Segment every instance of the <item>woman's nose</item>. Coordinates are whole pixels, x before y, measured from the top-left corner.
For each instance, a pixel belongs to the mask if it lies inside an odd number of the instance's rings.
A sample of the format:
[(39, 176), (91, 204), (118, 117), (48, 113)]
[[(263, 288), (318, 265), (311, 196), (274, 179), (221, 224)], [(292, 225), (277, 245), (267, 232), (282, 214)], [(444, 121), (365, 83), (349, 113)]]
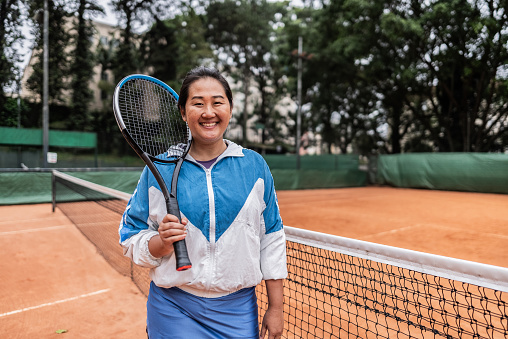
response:
[(211, 117), (215, 115), (215, 113), (213, 107), (210, 105), (205, 105), (204, 108), (204, 110), (202, 114), (203, 117)]

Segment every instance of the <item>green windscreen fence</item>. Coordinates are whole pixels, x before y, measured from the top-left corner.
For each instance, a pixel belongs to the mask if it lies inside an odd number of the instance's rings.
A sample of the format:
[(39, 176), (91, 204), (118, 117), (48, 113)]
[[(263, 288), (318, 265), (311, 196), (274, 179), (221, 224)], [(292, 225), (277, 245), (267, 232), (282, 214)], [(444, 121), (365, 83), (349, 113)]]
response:
[[(320, 156), (302, 156), (301, 161), (301, 169), (296, 171), (296, 156), (267, 155), (265, 158), (271, 169), (276, 189), (281, 190), (309, 189), (318, 188), (334, 188), (364, 186), (366, 184), (367, 172), (359, 170), (358, 156), (334, 156), (330, 155)], [(51, 201), (51, 173), (47, 171), (19, 171), (0, 172), (0, 205), (35, 203), (45, 203)], [(141, 172), (141, 168), (124, 168), (120, 169), (110, 168), (99, 168), (94, 170), (76, 169), (59, 169), (63, 172), (70, 174), (79, 178), (128, 193), (133, 193)]]
[[(327, 171), (336, 170), (358, 170), (359, 166), (359, 156), (352, 154), (343, 154), (339, 155), (326, 154), (322, 155), (305, 155), (300, 157), (300, 169), (305, 170), (323, 170)], [(297, 163), (297, 159), (295, 155), (263, 155), (264, 158), (271, 170), (272, 169), (296, 169)]]
[(377, 159), (377, 171), (376, 180), (378, 184), (386, 184), (398, 187), (415, 188), (491, 193), (508, 193), (508, 154), (472, 153), (414, 153), (412, 154), (380, 155)]
[[(28, 204), (35, 203), (46, 203), (51, 202), (51, 172), (47, 171), (39, 172), (19, 172), (0, 172), (0, 205)], [(142, 169), (138, 168), (113, 170), (103, 171), (65, 171), (67, 174), (108, 187), (113, 188), (131, 194), (136, 186)]]
[(275, 169), (271, 170), (276, 190), (288, 190), (307, 189), (330, 188), (358, 187), (366, 185), (367, 177), (366, 172), (355, 170), (337, 170), (333, 171), (327, 170), (286, 170)]
[[(22, 167), (37, 168), (44, 166), (43, 143), (43, 134), (42, 129), (14, 128), (7, 127), (0, 127), (0, 168), (18, 168)], [(90, 167), (97, 166), (97, 133), (86, 132), (49, 130), (48, 145), (50, 153), (60, 153), (58, 156), (58, 165), (55, 164), (56, 158), (47, 166), (52, 167)], [(73, 156), (77, 153), (91, 153), (89, 159), (77, 162)]]
[[(95, 148), (97, 145), (97, 138), (96, 133), (86, 132), (63, 131), (53, 130), (49, 130), (49, 146), (75, 148)], [(43, 134), (41, 129), (28, 129), (22, 128), (0, 127), (0, 145), (33, 146), (41, 146)]]
[(359, 159), (358, 155), (350, 154), (344, 154), (338, 155), (327, 154), (323, 155), (306, 155), (300, 157), (300, 169), (296, 171), (297, 163), (296, 155), (265, 155), (264, 157), (272, 173), (276, 189), (281, 190), (310, 189), (323, 188), (336, 188), (365, 186), (367, 179), (367, 173), (359, 169)]
[[(376, 170), (370, 173), (360, 170), (358, 156), (335, 156), (331, 155), (321, 156), (301, 156), (301, 169), (296, 171), (296, 160), (295, 156), (267, 155), (265, 158), (270, 167), (277, 190), (354, 187), (366, 186), (368, 176), (370, 183), (399, 187), (492, 193), (508, 193), (508, 154), (456, 153), (414, 153), (412, 154), (383, 155), (370, 159), (368, 168)], [(0, 172), (0, 205), (51, 202), (51, 172), (43, 171), (28, 171)], [(132, 194), (141, 173), (141, 168), (100, 168), (93, 171), (86, 171), (82, 169), (62, 170), (64, 172), (86, 180)]]

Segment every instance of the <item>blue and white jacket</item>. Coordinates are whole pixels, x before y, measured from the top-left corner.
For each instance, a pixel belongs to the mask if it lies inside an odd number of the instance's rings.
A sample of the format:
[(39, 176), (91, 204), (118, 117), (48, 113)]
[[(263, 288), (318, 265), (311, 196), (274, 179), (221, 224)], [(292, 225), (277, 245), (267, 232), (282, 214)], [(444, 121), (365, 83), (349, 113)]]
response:
[[(179, 176), (177, 196), (182, 216), (188, 218), (186, 242), (192, 269), (177, 272), (174, 255), (158, 258), (153, 257), (148, 250), (148, 240), (158, 234), (156, 227), (166, 214), (165, 200), (154, 177), (146, 167), (123, 215), (119, 230), (120, 240), (125, 255), (138, 265), (151, 268), (150, 277), (157, 286), (168, 288), (176, 286), (195, 295), (203, 297), (217, 297), (229, 294), (241, 289), (257, 285), (263, 279), (282, 279), (287, 277), (285, 236), (272, 177), (267, 165), (262, 156), (227, 140), (228, 148), (208, 170), (188, 155), (182, 166)], [(155, 165), (168, 183), (172, 175), (175, 165)]]

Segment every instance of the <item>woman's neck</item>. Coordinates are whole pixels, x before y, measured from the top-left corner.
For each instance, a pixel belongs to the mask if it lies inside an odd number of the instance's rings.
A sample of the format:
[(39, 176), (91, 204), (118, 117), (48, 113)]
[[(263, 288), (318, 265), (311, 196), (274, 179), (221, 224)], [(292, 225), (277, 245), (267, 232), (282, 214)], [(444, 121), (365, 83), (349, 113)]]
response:
[(225, 141), (221, 140), (220, 142), (212, 144), (197, 144), (193, 142), (189, 151), (190, 155), (197, 161), (207, 161), (216, 158), (224, 152), (227, 148)]

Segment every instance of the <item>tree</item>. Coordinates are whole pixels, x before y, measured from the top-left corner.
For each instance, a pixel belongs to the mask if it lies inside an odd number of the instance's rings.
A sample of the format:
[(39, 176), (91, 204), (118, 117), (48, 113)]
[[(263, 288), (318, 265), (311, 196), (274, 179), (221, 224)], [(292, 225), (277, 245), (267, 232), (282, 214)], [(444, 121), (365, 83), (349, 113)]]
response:
[[(412, 121), (408, 115), (408, 103), (414, 96), (415, 81), (418, 56), (415, 52), (422, 35), (421, 27), (407, 16), (415, 10), (411, 6), (412, 1), (386, 0), (388, 1), (365, 2), (361, 1), (354, 2), (334, 3), (323, 7), (323, 14), (318, 16), (320, 30), (325, 30), (320, 47), (323, 67), (327, 68), (319, 73), (325, 74), (328, 82), (319, 87), (317, 98), (328, 113), (335, 108), (333, 126), (324, 125), (325, 136), (333, 140), (334, 133), (340, 136), (336, 141), (343, 153), (352, 145), (365, 150), (364, 145), (372, 145), (384, 152), (398, 153), (402, 152), (402, 142), (411, 127)], [(320, 91), (330, 93), (323, 96)], [(326, 121), (333, 116), (328, 115)]]
[(276, 32), (274, 28), (277, 24), (277, 17), (283, 18), (286, 13), (286, 8), (287, 3), (276, 3), (262, 2), (253, 8), (258, 12), (251, 14), (257, 17), (256, 26), (252, 28), (258, 32), (251, 43), (255, 46), (255, 50), (252, 54), (251, 69), (253, 85), (257, 87), (260, 98), (252, 113), (256, 118), (256, 122), (261, 128), (261, 143), (264, 144), (270, 138), (274, 140), (278, 139), (280, 135), (280, 126), (283, 122), (282, 117), (276, 109), (276, 105), (279, 100), (280, 86), (284, 85), (280, 80), (282, 76), (281, 69), (281, 65), (278, 61), (275, 48)]
[(128, 75), (139, 71), (139, 65), (141, 65), (141, 57), (139, 51), (139, 38), (134, 31), (134, 25), (137, 23), (146, 23), (146, 13), (152, 13), (152, 8), (156, 0), (112, 0), (113, 7), (118, 14), (123, 25), (121, 33), (121, 40), (115, 55), (113, 65), (113, 70), (115, 77), (115, 81), (119, 81), (122, 78)]
[(472, 1), (462, 1), (455, 0), (447, 2), (432, 1), (421, 16), (422, 27), (427, 34), (424, 49), (420, 55), (421, 64), (427, 71), (427, 90), (428, 102), (421, 103), (427, 107), (419, 109), (419, 117), (433, 138), (440, 151), (474, 151), (479, 152), (504, 150), (503, 140), (508, 132), (508, 93), (506, 69), (508, 62), (508, 51), (506, 47), (508, 42), (508, 3), (494, 0)]
[[(66, 49), (70, 41), (70, 35), (65, 25), (68, 21), (70, 14), (66, 9), (65, 1), (48, 0), (49, 24), (49, 42), (48, 47), (49, 53), (48, 70), (48, 92), (49, 102), (55, 104), (64, 104), (63, 91), (67, 86), (66, 82), (69, 72), (69, 55)], [(35, 38), (34, 52), (33, 54), (37, 61), (33, 66), (33, 72), (27, 81), (28, 88), (38, 94), (42, 99), (43, 60), (42, 56), (43, 50), (43, 15), (42, 11), (43, 7), (43, 0), (34, 0), (30, 3), (29, 10), (29, 16), (34, 19), (34, 27), (33, 34)]]
[(206, 33), (205, 20), (203, 15), (198, 15), (193, 8), (189, 7), (184, 9), (182, 14), (177, 16), (172, 20), (175, 24), (177, 49), (176, 51), (177, 57), (176, 61), (177, 65), (176, 79), (182, 81), (189, 70), (206, 62), (214, 60), (214, 55), (210, 45), (206, 40)]
[(371, 60), (365, 67), (366, 75), (381, 101), (381, 108), (384, 112), (389, 130), (387, 151), (394, 153), (402, 153), (404, 146), (403, 141), (415, 127), (408, 106), (419, 94), (416, 80), (419, 74), (418, 66), (418, 47), (420, 46), (423, 34), (423, 30), (418, 20), (412, 16), (421, 12), (420, 2), (415, 1), (399, 1), (387, 0), (378, 7), (374, 6), (372, 32), (370, 36), (372, 47), (367, 50), (366, 56), (372, 56)]
[(157, 78), (165, 82), (176, 80), (177, 67), (176, 62), (177, 54), (176, 52), (178, 48), (176, 41), (176, 30), (175, 23), (169, 20), (163, 21), (158, 18), (156, 18), (155, 22), (150, 29), (144, 34), (142, 43), (144, 58), (144, 64), (152, 69), (152, 75)]
[(447, 1), (386, 0), (377, 2), (357, 1), (326, 1), (307, 24), (304, 40), (309, 42), (306, 48), (315, 51), (315, 59), (306, 63), (311, 71), (304, 73), (304, 81), (309, 89), (306, 95), (313, 100), (310, 109), (313, 129), (319, 132), (327, 143), (338, 145), (343, 152), (351, 145), (378, 145), (381, 151), (396, 153), (404, 151), (501, 151), (508, 130), (507, 63), (508, 21), (507, 5), (494, 0), (472, 1)]
[(507, 133), (506, 78), (503, 73), (508, 60), (506, 46), (508, 40), (506, 4), (491, 0), (477, 1), (435, 1), (425, 2), (410, 0), (389, 0), (369, 5), (358, 1), (357, 17), (369, 17), (369, 22), (361, 23), (361, 27), (369, 27), (362, 34), (370, 46), (364, 55), (366, 75), (380, 99), (382, 109), (389, 127), (389, 150), (394, 153), (405, 151), (431, 150), (448, 151), (500, 151), (503, 147), (503, 135)]
[(192, 8), (187, 8), (182, 14), (169, 19), (162, 20), (155, 16), (155, 22), (150, 29), (143, 36), (143, 41), (142, 45), (145, 69), (150, 70), (152, 75), (167, 83), (176, 89), (180, 86), (182, 80), (190, 69), (201, 64), (204, 60), (213, 58), (213, 54), (211, 49), (204, 36), (205, 30), (201, 17), (197, 15)]
[(0, 111), (0, 126), (11, 127), (19, 127), (23, 126), (22, 116), (23, 117), (29, 114), (30, 108), (26, 101), (20, 98), (7, 97), (4, 105)]
[[(281, 11), (280, 4), (271, 3), (264, 0), (237, 0), (213, 1), (207, 8), (207, 16), (208, 39), (215, 48), (223, 67), (230, 71), (230, 75), (242, 82), (244, 96), (243, 103), (243, 114), (240, 120), (242, 124), (243, 136), (243, 144), (247, 143), (248, 100), (250, 93), (251, 82), (255, 76), (263, 83), (267, 74), (266, 71), (269, 66), (268, 60), (272, 52), (271, 41), (275, 14)], [(261, 115), (266, 115), (266, 102), (262, 102), (260, 108)], [(262, 92), (266, 90), (263, 84)]]
[[(332, 152), (333, 146), (338, 147), (342, 153), (346, 153), (358, 134), (366, 124), (362, 121), (371, 113), (376, 102), (373, 98), (372, 86), (366, 81), (363, 68), (356, 63), (364, 54), (369, 38), (361, 34), (360, 29), (368, 30), (368, 28), (354, 23), (356, 19), (354, 10), (346, 6), (347, 2), (331, 2), (311, 11), (307, 10), (299, 13), (300, 18), (295, 29), (297, 35), (303, 37), (305, 52), (314, 54), (312, 58), (304, 58), (303, 80), (304, 96), (302, 104), (310, 103), (303, 116), (312, 130), (320, 134), (328, 152)], [(293, 46), (297, 46), (296, 37), (293, 37)]]
[(115, 120), (111, 103), (112, 97), (115, 87), (114, 79), (109, 79), (108, 74), (113, 68), (115, 53), (115, 48), (118, 43), (113, 34), (105, 41), (100, 41), (96, 51), (96, 57), (101, 69), (101, 74), (98, 86), (101, 91), (102, 109), (91, 112), (91, 122), (92, 130), (97, 133), (98, 152), (107, 154), (116, 153), (122, 155), (129, 154), (131, 149), (127, 144), (119, 131), (117, 124)]
[(115, 84), (113, 82), (114, 79), (108, 79), (107, 72), (108, 70), (112, 70), (115, 57), (115, 48), (119, 42), (114, 36), (115, 35), (111, 34), (107, 41), (100, 41), (95, 52), (96, 59), (101, 68), (100, 73), (100, 79), (98, 86), (101, 91), (101, 100), (103, 101), (103, 105), (109, 109), (112, 109), (110, 104), (114, 89)]
[(12, 86), (15, 81), (20, 78), (20, 73), (15, 64), (20, 61), (20, 56), (14, 46), (19, 43), (22, 38), (21, 30), (19, 29), (21, 25), (21, 8), (25, 2), (21, 0), (1, 0), (0, 3), (0, 112), (2, 112), (6, 103), (5, 91), (7, 87)]
[(94, 33), (94, 29), (91, 22), (86, 16), (103, 13), (103, 9), (97, 4), (96, 0), (77, 0), (77, 17), (75, 20), (75, 32), (73, 36), (74, 51), (71, 53), (72, 61), (70, 68), (72, 96), (71, 107), (72, 105), (72, 118), (67, 120), (67, 128), (73, 130), (90, 128), (89, 117), (89, 105), (93, 98), (93, 92), (90, 88), (89, 84), (93, 76), (93, 69), (96, 63), (96, 59), (92, 50), (92, 38)]
[(67, 120), (67, 128), (73, 130), (90, 128), (89, 113), (89, 105), (93, 98), (93, 92), (90, 88), (90, 82), (94, 74), (93, 69), (96, 63), (94, 52), (92, 50), (92, 39), (94, 32), (93, 25), (86, 15), (93, 15), (104, 12), (104, 9), (98, 5), (96, 0), (77, 0), (77, 16), (74, 22), (74, 34), (72, 35), (74, 48), (71, 54), (71, 63), (70, 68), (72, 96), (71, 104), (72, 108), (72, 118)]

